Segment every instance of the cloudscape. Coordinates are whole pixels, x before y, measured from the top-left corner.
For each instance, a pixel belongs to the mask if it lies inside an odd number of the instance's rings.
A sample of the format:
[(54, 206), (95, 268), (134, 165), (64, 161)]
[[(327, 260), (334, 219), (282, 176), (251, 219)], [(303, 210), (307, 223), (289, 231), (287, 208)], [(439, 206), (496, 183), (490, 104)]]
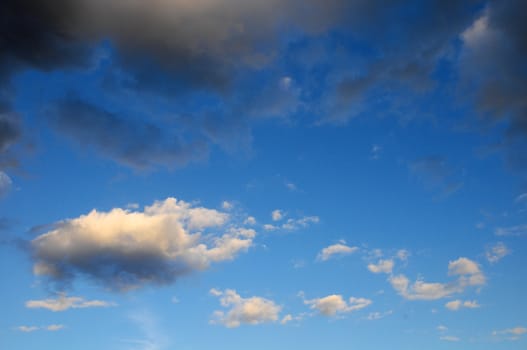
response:
[(527, 2), (518, 0), (106, 0), (2, 0), (0, 7), (0, 349), (156, 350), (229, 348), (236, 349), (522, 349), (527, 345), (527, 159)]

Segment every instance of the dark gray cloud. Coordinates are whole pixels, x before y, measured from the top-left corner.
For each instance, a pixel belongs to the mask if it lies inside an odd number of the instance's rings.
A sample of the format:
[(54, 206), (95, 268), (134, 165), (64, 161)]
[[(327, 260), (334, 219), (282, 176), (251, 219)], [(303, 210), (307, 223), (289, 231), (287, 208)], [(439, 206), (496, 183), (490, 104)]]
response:
[(94, 105), (72, 97), (56, 104), (48, 114), (49, 121), (54, 128), (81, 145), (95, 148), (103, 154), (124, 164), (138, 168), (147, 168), (161, 164), (184, 165), (191, 160), (202, 159), (207, 156), (208, 149), (207, 144), (201, 135), (190, 135), (190, 139), (186, 140), (184, 133), (189, 130), (179, 126), (174, 127), (170, 130), (141, 119), (134, 119), (129, 116), (123, 117), (116, 113), (112, 113)]
[(445, 157), (438, 155), (433, 155), (421, 158), (415, 160), (409, 164), (409, 169), (413, 175), (417, 177), (427, 188), (440, 191), (443, 198), (453, 194), (463, 187), (463, 182), (460, 177), (459, 170), (457, 170), (451, 166)]

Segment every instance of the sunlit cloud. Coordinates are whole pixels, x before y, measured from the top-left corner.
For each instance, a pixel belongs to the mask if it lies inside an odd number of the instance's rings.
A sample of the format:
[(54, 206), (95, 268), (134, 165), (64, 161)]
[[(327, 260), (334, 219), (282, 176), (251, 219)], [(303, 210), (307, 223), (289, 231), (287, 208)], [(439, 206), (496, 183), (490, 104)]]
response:
[(326, 261), (334, 257), (339, 256), (343, 256), (353, 254), (360, 249), (357, 247), (351, 247), (345, 244), (345, 243), (339, 243), (323, 248), (317, 256), (317, 261)]
[(69, 309), (98, 308), (103, 307), (108, 307), (115, 306), (114, 303), (98, 300), (87, 300), (82, 297), (78, 297), (68, 296), (61, 292), (57, 298), (51, 298), (39, 300), (30, 300), (25, 303), (26, 308), (41, 308), (49, 310), (55, 312), (65, 311)]

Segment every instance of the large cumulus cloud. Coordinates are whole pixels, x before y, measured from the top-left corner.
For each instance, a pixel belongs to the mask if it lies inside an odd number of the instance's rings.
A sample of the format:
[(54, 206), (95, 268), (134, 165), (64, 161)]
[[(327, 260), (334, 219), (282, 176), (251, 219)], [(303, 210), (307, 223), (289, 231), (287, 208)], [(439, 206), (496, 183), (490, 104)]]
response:
[(141, 211), (133, 211), (117, 208), (104, 212), (93, 210), (88, 214), (56, 223), (53, 229), (35, 238), (31, 243), (34, 260), (34, 274), (44, 276), (60, 284), (70, 283), (75, 277), (85, 276), (113, 290), (125, 290), (141, 287), (148, 284), (161, 285), (172, 283), (181, 276), (193, 271), (206, 269), (210, 264), (233, 259), (239, 253), (245, 251), (250, 247), (255, 236), (255, 231), (238, 226), (232, 222), (228, 214), (216, 210), (193, 206), (189, 203), (171, 198), (159, 201)]

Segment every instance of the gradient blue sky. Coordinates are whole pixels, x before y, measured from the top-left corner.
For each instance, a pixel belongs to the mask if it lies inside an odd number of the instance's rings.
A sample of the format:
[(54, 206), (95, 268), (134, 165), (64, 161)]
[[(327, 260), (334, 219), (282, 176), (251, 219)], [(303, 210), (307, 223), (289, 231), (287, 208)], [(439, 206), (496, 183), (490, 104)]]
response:
[(227, 348), (232, 349), (521, 349), (527, 347), (527, 253), (527, 34), (525, 1), (506, 1), (226, 0), (92, 1), (82, 0), (6, 0), (0, 6), (0, 349), (154, 350)]

